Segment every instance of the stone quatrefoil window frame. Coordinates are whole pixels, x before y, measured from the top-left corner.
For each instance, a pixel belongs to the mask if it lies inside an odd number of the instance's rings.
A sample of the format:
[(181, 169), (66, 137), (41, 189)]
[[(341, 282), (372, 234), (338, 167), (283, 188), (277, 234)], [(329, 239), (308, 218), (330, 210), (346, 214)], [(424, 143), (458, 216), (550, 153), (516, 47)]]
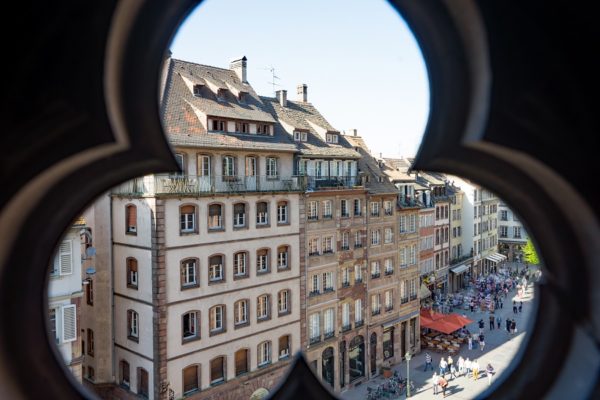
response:
[[(414, 168), (452, 173), (485, 185), (522, 216), (526, 230), (533, 235), (545, 261), (544, 280), (536, 289), (537, 318), (510, 368), (479, 398), (600, 398), (597, 372), (600, 368), (600, 301), (591, 291), (600, 285), (597, 250), (599, 233), (597, 204), (592, 201), (595, 139), (589, 139), (597, 129), (594, 109), (600, 67), (595, 60), (579, 56), (594, 48), (599, 29), (587, 17), (587, 10), (579, 4), (516, 4), (500, 2), (390, 0), (390, 4), (401, 13), (417, 39), (427, 65), (430, 85), (430, 116)], [(15, 65), (13, 79), (4, 83), (4, 135), (0, 138), (3, 160), (0, 200), (0, 319), (12, 323), (0, 325), (0, 397), (13, 399), (40, 398), (80, 399), (95, 397), (90, 390), (78, 384), (65, 367), (57, 348), (48, 340), (47, 301), (47, 265), (63, 232), (91, 201), (111, 187), (137, 176), (174, 170), (178, 167), (161, 128), (160, 111), (156, 100), (165, 52), (178, 26), (199, 2), (120, 1), (97, 3), (93, 6), (44, 4), (33, 11), (25, 4), (15, 3), (14, 15), (28, 15), (22, 34), (7, 44), (6, 54), (19, 54), (28, 66)], [(297, 355), (289, 373), (271, 393), (273, 399), (335, 398), (314, 376), (302, 355)], [(165, 396), (159, 376), (161, 364), (153, 369), (153, 392)]]

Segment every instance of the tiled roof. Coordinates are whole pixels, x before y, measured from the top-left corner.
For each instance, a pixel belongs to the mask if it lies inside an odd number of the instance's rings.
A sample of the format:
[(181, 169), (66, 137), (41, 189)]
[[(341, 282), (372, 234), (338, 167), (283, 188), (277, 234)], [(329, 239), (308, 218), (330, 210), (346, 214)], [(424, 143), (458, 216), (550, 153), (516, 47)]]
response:
[(369, 176), (368, 180), (365, 185), (367, 189), (370, 193), (397, 193), (398, 189), (390, 182), (386, 173), (380, 168), (379, 161), (372, 156), (367, 146), (362, 137), (358, 136), (343, 136), (353, 147), (357, 149), (361, 156), (358, 162), (360, 172)]
[[(308, 132), (308, 137), (306, 142), (295, 142), (299, 153), (304, 156), (312, 156), (334, 158), (359, 158), (360, 154), (355, 151), (350, 143), (334, 128), (328, 122), (311, 103), (298, 102), (288, 100), (286, 107), (282, 107), (276, 98), (259, 96), (265, 107), (265, 111), (271, 112), (282, 124), (276, 124), (276, 132), (288, 135), (293, 141), (293, 129), (299, 129)], [(323, 140), (316, 130), (317, 126), (329, 132), (334, 132), (338, 134), (338, 144), (328, 143)], [(286, 126), (292, 130), (292, 132), (286, 131)]]
[[(163, 125), (170, 142), (176, 146), (219, 148), (241, 148), (289, 151), (297, 151), (295, 144), (288, 134), (278, 129), (275, 119), (249, 84), (241, 82), (233, 71), (179, 60), (171, 60), (162, 105)], [(206, 115), (241, 120), (273, 123), (276, 128), (273, 136), (265, 136), (245, 134), (208, 132), (206, 125)], [(224, 90), (224, 101), (219, 101), (214, 91), (220, 88)], [(246, 92), (244, 103), (240, 103), (234, 93)], [(203, 85), (200, 89), (201, 97), (194, 96), (193, 85)]]
[(408, 175), (408, 169), (410, 168), (410, 164), (407, 160), (400, 158), (401, 159), (384, 158), (385, 165), (384, 167), (384, 171), (389, 178), (393, 181), (415, 182), (415, 176)]

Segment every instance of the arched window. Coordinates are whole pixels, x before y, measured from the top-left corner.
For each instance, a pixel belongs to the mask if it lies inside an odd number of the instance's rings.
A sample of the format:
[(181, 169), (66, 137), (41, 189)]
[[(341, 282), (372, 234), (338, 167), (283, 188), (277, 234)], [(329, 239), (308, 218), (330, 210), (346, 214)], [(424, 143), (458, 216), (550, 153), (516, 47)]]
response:
[(208, 208), (208, 226), (209, 230), (216, 230), (223, 229), (224, 225), (223, 224), (223, 206), (220, 204), (211, 204)]
[(225, 276), (224, 273), (224, 264), (223, 259), (225, 258), (221, 255), (216, 255), (209, 257), (209, 283), (224, 281)]
[(268, 225), (269, 221), (268, 210), (268, 203), (266, 202), (257, 202), (256, 205), (256, 225), (259, 226), (264, 225)]
[(184, 205), (180, 207), (180, 233), (198, 233), (197, 226), (197, 217), (196, 219), (197, 210), (196, 206), (192, 205)]
[(236, 228), (241, 228), (246, 226), (246, 204), (244, 203), (235, 203), (233, 206), (233, 227)]
[(283, 359), (289, 357), (291, 350), (291, 342), (290, 335), (284, 335), (279, 338), (279, 345), (278, 349), (279, 353), (279, 359)]
[(271, 362), (271, 341), (264, 341), (259, 344), (257, 348), (257, 357), (258, 367), (264, 366), (270, 364)]
[(128, 362), (124, 360), (122, 360), (121, 359), (119, 368), (120, 372), (120, 378), (119, 383), (123, 386), (129, 389), (130, 385), (130, 366)]
[(127, 287), (138, 290), (138, 264), (136, 259), (132, 257), (128, 257), (126, 260), (126, 277)]
[(249, 372), (249, 353), (248, 349), (241, 349), (235, 352), (235, 375), (238, 376)]
[(125, 217), (126, 225), (126, 234), (137, 235), (137, 210), (136, 206), (132, 204), (128, 204), (125, 209), (126, 213), (126, 219)]
[(270, 314), (270, 307), (271, 309), (270, 301), (270, 297), (267, 293), (257, 298), (257, 318), (258, 322), (270, 319), (271, 315)]
[(223, 179), (229, 179), (235, 177), (236, 173), (236, 158), (230, 155), (227, 155), (222, 157), (222, 163)]
[(327, 383), (333, 387), (334, 383), (334, 349), (330, 346), (325, 349), (322, 353), (322, 380)]
[(278, 313), (280, 316), (283, 315), (288, 314), (291, 312), (290, 295), (290, 289), (286, 289), (281, 291), (278, 294)]
[(269, 258), (270, 254), (269, 249), (261, 249), (257, 251), (257, 272), (258, 274), (262, 273), (266, 273), (269, 272), (270, 268)]
[(279, 201), (277, 204), (277, 223), (280, 224), (288, 224), (289, 222), (289, 206), (287, 201)]
[(290, 268), (290, 266), (289, 259), (290, 261), (289, 252), (289, 246), (285, 245), (286, 246), (282, 246), (278, 247), (277, 252), (277, 266), (278, 270), (281, 270)]
[(226, 361), (225, 357), (221, 356), (210, 361), (210, 381), (211, 385), (219, 384), (226, 380)]
[(195, 391), (198, 391), (200, 387), (200, 365), (192, 365), (183, 369), (182, 373), (183, 383), (183, 394), (187, 395)]
[(249, 309), (249, 302), (246, 298), (238, 301), (234, 303), (234, 324), (238, 327), (247, 325), (249, 321), (248, 315)]
[(216, 305), (209, 310), (209, 323), (210, 335), (220, 334), (226, 331), (225, 306), (226, 305)]
[(182, 317), (182, 339), (185, 341), (199, 339), (200, 337), (200, 311), (191, 311), (186, 313)]
[(243, 277), (248, 277), (248, 252), (238, 252), (234, 254), (234, 279), (245, 278)]
[(180, 266), (180, 281), (181, 289), (186, 289), (199, 286), (199, 275), (198, 273), (199, 263), (198, 259), (193, 258), (182, 260)]

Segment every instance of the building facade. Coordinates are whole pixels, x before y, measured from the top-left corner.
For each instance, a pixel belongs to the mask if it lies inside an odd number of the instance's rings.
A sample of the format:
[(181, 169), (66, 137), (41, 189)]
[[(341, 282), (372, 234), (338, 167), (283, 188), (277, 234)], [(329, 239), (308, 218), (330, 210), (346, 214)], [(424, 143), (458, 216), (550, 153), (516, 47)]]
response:
[(498, 205), (498, 247), (501, 254), (507, 257), (508, 261), (515, 262), (521, 262), (523, 259), (523, 249), (526, 244), (528, 239), (528, 235), (519, 218), (504, 202), (500, 201)]

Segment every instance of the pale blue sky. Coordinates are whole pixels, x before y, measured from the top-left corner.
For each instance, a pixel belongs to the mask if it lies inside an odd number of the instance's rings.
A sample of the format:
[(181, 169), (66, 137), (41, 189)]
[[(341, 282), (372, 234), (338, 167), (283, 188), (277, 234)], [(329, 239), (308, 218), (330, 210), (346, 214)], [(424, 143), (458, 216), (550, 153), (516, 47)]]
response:
[(295, 100), (297, 83), (308, 84), (308, 100), (315, 105), (329, 122), (338, 130), (357, 128), (375, 155), (408, 156), (415, 155), (424, 130), (429, 110), (429, 89), (424, 62), (414, 37), (400, 16), (383, 0), (309, 0), (297, 1), (275, 0), (206, 0), (184, 22), (171, 46), (174, 58), (228, 69), (230, 60), (243, 55), (248, 58), (248, 80), (260, 95), (273, 96), (270, 67), (274, 67), (278, 77), (276, 89), (287, 89), (289, 99)]

